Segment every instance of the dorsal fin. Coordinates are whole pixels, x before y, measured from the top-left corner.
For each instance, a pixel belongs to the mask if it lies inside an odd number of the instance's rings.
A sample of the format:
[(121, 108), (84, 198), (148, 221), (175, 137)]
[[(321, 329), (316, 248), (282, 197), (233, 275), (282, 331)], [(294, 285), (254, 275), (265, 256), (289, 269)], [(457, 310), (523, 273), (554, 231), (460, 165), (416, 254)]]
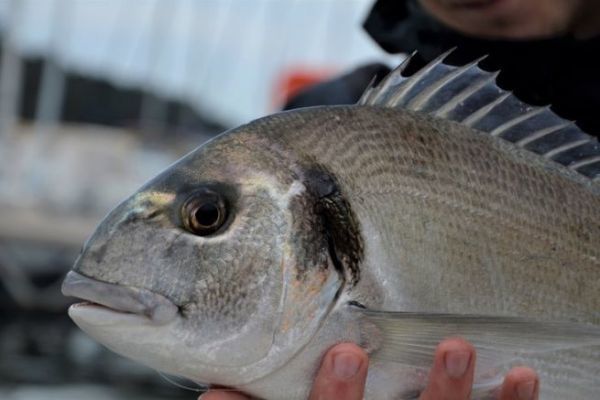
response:
[(572, 122), (559, 117), (547, 107), (531, 106), (517, 99), (512, 93), (499, 88), (496, 84), (497, 73), (487, 72), (478, 67), (481, 58), (463, 66), (451, 66), (443, 62), (453, 49), (438, 57), (410, 77), (406, 77), (402, 74), (414, 54), (393, 71), (378, 85), (369, 87), (358, 102), (359, 105), (375, 105), (423, 112), (441, 118), (455, 121), (491, 135), (500, 137), (530, 151), (534, 152), (563, 165), (591, 179), (600, 178), (600, 145), (597, 139), (583, 132)]

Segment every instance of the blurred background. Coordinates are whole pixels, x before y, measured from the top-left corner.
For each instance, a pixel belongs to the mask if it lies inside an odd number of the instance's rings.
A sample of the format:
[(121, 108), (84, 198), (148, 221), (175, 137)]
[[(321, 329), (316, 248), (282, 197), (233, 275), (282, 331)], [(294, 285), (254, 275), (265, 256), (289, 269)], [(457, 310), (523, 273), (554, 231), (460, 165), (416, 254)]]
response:
[(154, 372), (109, 352), (80, 332), (65, 314), (70, 300), (60, 294), (60, 283), (89, 233), (108, 211), (149, 178), (204, 141), (230, 127), (275, 111), (300, 89), (370, 60), (394, 65), (398, 60), (382, 52), (360, 28), (372, 0), (0, 0), (0, 399), (142, 399), (195, 398), (195, 394), (178, 388)]

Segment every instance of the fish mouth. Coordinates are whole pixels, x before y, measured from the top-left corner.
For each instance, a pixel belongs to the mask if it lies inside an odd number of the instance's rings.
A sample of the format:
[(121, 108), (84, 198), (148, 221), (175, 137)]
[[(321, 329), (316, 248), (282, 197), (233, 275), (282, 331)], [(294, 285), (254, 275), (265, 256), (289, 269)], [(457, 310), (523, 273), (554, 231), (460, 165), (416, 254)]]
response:
[(73, 304), (69, 309), (69, 314), (73, 320), (86, 322), (95, 325), (103, 325), (114, 323), (130, 322), (157, 325), (163, 325), (172, 321), (177, 315), (179, 309), (172, 301), (161, 295), (148, 290), (114, 284), (90, 278), (75, 271), (70, 271), (65, 278), (62, 285), (62, 291), (63, 295), (81, 299), (85, 302)]

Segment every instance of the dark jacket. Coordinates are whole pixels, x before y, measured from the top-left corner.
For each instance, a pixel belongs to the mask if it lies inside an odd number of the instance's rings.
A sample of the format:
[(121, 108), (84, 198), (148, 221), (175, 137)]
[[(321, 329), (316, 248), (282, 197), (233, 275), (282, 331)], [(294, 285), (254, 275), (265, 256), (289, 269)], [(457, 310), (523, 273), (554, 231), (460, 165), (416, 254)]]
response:
[[(448, 62), (457, 65), (467, 63), (483, 55), (489, 55), (481, 64), (484, 69), (501, 71), (497, 82), (502, 88), (514, 91), (515, 95), (524, 101), (536, 105), (551, 104), (554, 111), (562, 117), (576, 121), (583, 130), (596, 136), (600, 135), (600, 81), (600, 37), (578, 40), (570, 36), (555, 37), (542, 40), (486, 40), (463, 35), (445, 26), (427, 14), (418, 4), (417, 0), (377, 0), (363, 25), (367, 32), (387, 53), (417, 53), (406, 71), (408, 75), (450, 48), (458, 48), (448, 57)], [(327, 90), (336, 91), (347, 82), (351, 82), (354, 88), (367, 86), (373, 75), (364, 77), (364, 67), (362, 75), (350, 73), (331, 82), (320, 84), (317, 91), (306, 90), (290, 103), (304, 106), (321, 104), (353, 104), (360, 97), (358, 89), (353, 90), (354, 95), (345, 97), (344, 102), (338, 97), (336, 103), (319, 101)], [(385, 71), (380, 65), (376, 69), (381, 77)]]

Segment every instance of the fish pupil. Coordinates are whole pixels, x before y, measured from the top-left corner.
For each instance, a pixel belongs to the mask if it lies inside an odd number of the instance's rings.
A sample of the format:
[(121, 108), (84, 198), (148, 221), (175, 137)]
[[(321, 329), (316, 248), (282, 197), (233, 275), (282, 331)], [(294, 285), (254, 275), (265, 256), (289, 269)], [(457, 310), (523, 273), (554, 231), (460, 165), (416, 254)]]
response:
[(196, 210), (194, 215), (197, 222), (199, 226), (206, 227), (212, 227), (217, 224), (220, 218), (220, 211), (217, 205), (213, 203), (204, 203)]

